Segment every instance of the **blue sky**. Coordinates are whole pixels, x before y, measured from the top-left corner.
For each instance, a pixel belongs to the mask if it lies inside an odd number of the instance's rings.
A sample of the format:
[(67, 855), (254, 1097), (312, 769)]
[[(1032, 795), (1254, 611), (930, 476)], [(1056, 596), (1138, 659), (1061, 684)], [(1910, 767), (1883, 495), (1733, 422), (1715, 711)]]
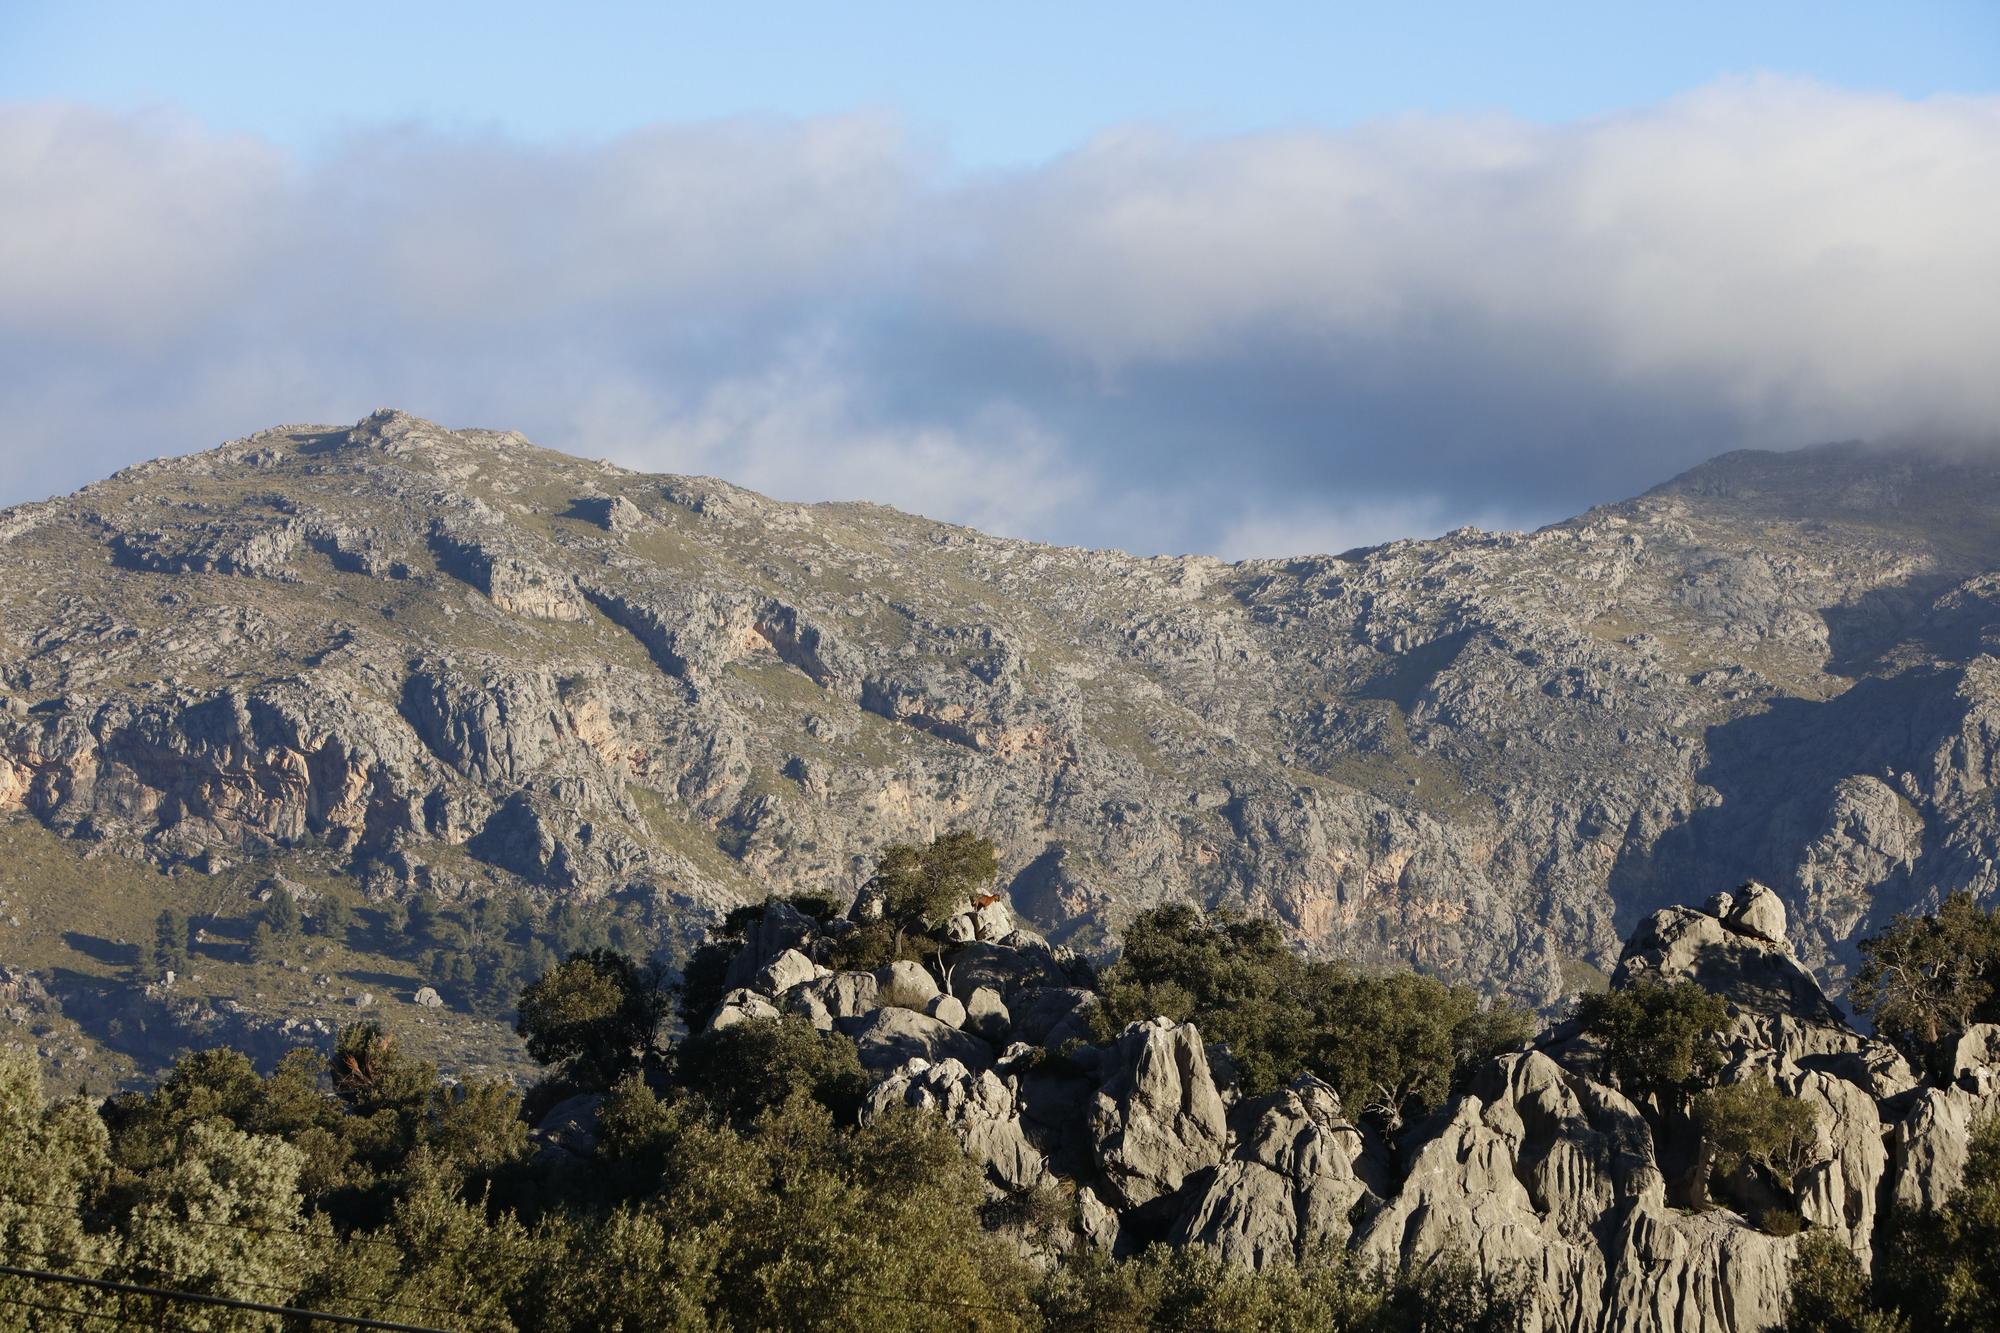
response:
[(789, 499), (865, 498), (1046, 541), (1239, 555), (1327, 550), (1462, 525), (1526, 527), (1634, 493), (1718, 451), (1921, 434), (2000, 438), (2000, 227), (2000, 4), (807, 5), (125, 5), (0, 3), (0, 505), (63, 492), (139, 458), (190, 451), (282, 421), (343, 422), (389, 404), (449, 423), (519, 429), (544, 444), (649, 470), (717, 474)]
[(0, 8), (0, 88), (9, 97), (56, 97), (130, 109), (170, 103), (215, 126), (309, 148), (340, 132), (400, 119), (535, 138), (614, 135), (650, 123), (766, 113), (803, 118), (869, 108), (891, 111), (966, 167), (1026, 164), (1066, 151), (1108, 126), (1147, 120), (1200, 136), (1306, 125), (1332, 127), (1412, 112), (1502, 112), (1538, 121), (1563, 121), (1650, 104), (1729, 74), (1779, 71), (1856, 90), (1918, 95), (1991, 90), (2000, 76), (2000, 6), (1984, 0), (1857, 4), (1826, 0), (1685, 0), (1681, 3), (1092, 3), (925, 4), (913, 3), (570, 4), (524, 3), (147, 3), (11, 0)]

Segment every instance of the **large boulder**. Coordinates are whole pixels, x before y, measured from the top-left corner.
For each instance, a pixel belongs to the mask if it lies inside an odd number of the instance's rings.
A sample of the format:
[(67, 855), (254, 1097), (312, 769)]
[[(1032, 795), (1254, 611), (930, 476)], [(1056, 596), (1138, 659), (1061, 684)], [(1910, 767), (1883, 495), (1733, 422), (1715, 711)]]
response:
[(1540, 1051), (1500, 1057), (1409, 1146), (1409, 1170), (1397, 1193), (1365, 1224), (1355, 1243), (1363, 1255), (1386, 1263), (1421, 1263), (1442, 1252), (1463, 1249), (1487, 1272), (1522, 1271), (1532, 1278), (1544, 1328), (1596, 1329), (1609, 1272), (1601, 1238), (1638, 1208), (1664, 1209), (1665, 1185), (1654, 1158), (1651, 1132), (1640, 1110), (1618, 1092), (1565, 1070)]
[(876, 1008), (879, 984), (874, 974), (862, 972), (837, 972), (795, 985), (783, 993), (779, 1000), (785, 1010), (805, 1016), (821, 1031), (831, 1030), (837, 1020), (859, 1016)]
[(985, 1040), (998, 1046), (1008, 1042), (1012, 1031), (1011, 1016), (998, 991), (988, 987), (977, 987), (962, 999), (966, 1016), (963, 1026)]
[(985, 1168), (993, 1185), (1013, 1193), (1035, 1187), (1044, 1177), (1046, 1164), (1023, 1130), (1013, 1088), (990, 1070), (973, 1070), (960, 1060), (949, 1058), (933, 1063), (923, 1059), (909, 1060), (872, 1089), (863, 1107), (863, 1120), (873, 1118), (898, 1105), (937, 1110), (973, 1160)]
[(1204, 1044), (1196, 1027), (1158, 1019), (1130, 1025), (1105, 1055), (1100, 1088), (1087, 1107), (1086, 1122), (1096, 1164), (1111, 1202), (1123, 1208), (1136, 1208), (1177, 1191), (1190, 1174), (1221, 1162), (1228, 1137), (1224, 1106), (1211, 1078)]
[(761, 917), (749, 932), (744, 944), (731, 960), (725, 975), (725, 984), (731, 987), (753, 986), (759, 973), (778, 956), (788, 950), (805, 948), (818, 929), (814, 920), (782, 900), (772, 899), (766, 902)]
[(1783, 907), (1773, 892), (1753, 883), (1736, 899), (1726, 895), (1710, 901), (1710, 910), (1675, 906), (1655, 913), (1639, 925), (1626, 944), (1612, 983), (1619, 988), (1652, 977), (1666, 982), (1691, 981), (1725, 998), (1741, 1012), (1754, 1018), (1783, 1019), (1840, 1029), (1846, 1026), (1841, 1014), (1785, 944)]
[(903, 1007), (921, 1010), (927, 1002), (940, 993), (938, 985), (926, 968), (913, 961), (898, 959), (876, 970), (878, 1004), (895, 1004)]
[(722, 1030), (746, 1021), (776, 1019), (781, 1015), (778, 1007), (762, 994), (748, 988), (739, 988), (725, 994), (708, 1024), (709, 1030)]
[(1788, 950), (1787, 915), (1782, 899), (1773, 889), (1751, 880), (1736, 894), (1722, 918), (1728, 926), (1741, 933)]
[(796, 986), (816, 978), (821, 972), (808, 956), (796, 948), (787, 948), (760, 969), (753, 980), (752, 987), (766, 995), (777, 996)]
[(600, 1135), (599, 1114), (607, 1098), (603, 1093), (586, 1093), (567, 1098), (553, 1106), (535, 1125), (531, 1138), (537, 1145), (537, 1155), (545, 1161), (587, 1157), (594, 1153)]
[(1074, 984), (1070, 970), (1054, 951), (1043, 944), (1017, 948), (990, 941), (975, 941), (956, 951), (947, 960), (952, 992), (963, 999), (979, 986), (991, 987), (1011, 1002), (1014, 992), (1030, 987), (1066, 987)]
[(1302, 1075), (1283, 1091), (1245, 1103), (1233, 1118), (1242, 1126), (1233, 1158), (1222, 1165), (1175, 1226), (1173, 1243), (1206, 1245), (1230, 1260), (1259, 1268), (1269, 1262), (1297, 1262), (1322, 1244), (1344, 1245), (1350, 1233), (1350, 1218), (1357, 1204), (1372, 1194), (1363, 1176), (1377, 1174), (1365, 1159), (1364, 1135), (1345, 1118), (1336, 1091), (1312, 1075)]
[(1093, 991), (1066, 986), (1036, 988), (1017, 992), (1007, 1007), (1011, 1017), (1012, 1034), (1018, 1040), (1054, 1048), (1075, 1039), (1089, 1039), (1089, 1012), (1099, 999)]
[(978, 1039), (926, 1014), (898, 1007), (884, 1007), (853, 1017), (835, 1019), (833, 1027), (854, 1039), (861, 1064), (872, 1070), (892, 1070), (916, 1058), (936, 1063), (954, 1059), (971, 1068), (985, 1068), (993, 1062), (993, 1051)]

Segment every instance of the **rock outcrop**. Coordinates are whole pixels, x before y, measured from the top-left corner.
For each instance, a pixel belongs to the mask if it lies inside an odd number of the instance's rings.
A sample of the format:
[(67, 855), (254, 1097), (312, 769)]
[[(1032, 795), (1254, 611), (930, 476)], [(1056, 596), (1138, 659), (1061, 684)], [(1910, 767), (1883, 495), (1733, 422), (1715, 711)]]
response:
[[(1152, 1241), (1201, 1246), (1244, 1266), (1308, 1262), (1331, 1247), (1351, 1249), (1365, 1264), (1418, 1264), (1456, 1253), (1497, 1277), (1526, 1280), (1536, 1329), (1574, 1333), (1752, 1333), (1780, 1319), (1801, 1228), (1830, 1230), (1865, 1258), (1883, 1206), (1938, 1207), (1962, 1181), (1971, 1124), (2000, 1110), (2000, 1028), (1966, 1033), (1951, 1084), (1922, 1087), (1898, 1054), (1849, 1026), (1792, 951), (1785, 908), (1776, 894), (1753, 882), (1700, 908), (1664, 908), (1636, 927), (1612, 983), (1696, 982), (1728, 1002), (1723, 1084), (1764, 1078), (1813, 1109), (1817, 1137), (1783, 1197), (1761, 1196), (1745, 1211), (1691, 1183), (1689, 1121), (1627, 1096), (1607, 1081), (1596, 1048), (1570, 1024), (1557, 1024), (1531, 1047), (1492, 1060), (1436, 1113), (1391, 1135), (1348, 1114), (1334, 1088), (1307, 1073), (1263, 1096), (1238, 1095), (1225, 1048), (1210, 1046), (1192, 1023), (1136, 1022), (1101, 1043), (1090, 1041), (1091, 987), (1021, 985), (1047, 969), (1090, 982), (1076, 958), (1010, 926), (1000, 941), (968, 940), (935, 959), (938, 976), (913, 963), (794, 981), (781, 993), (852, 1011), (827, 1022), (856, 1040), (871, 1081), (864, 1117), (907, 1106), (939, 1115), (980, 1167), (996, 1200), (1065, 1184), (1076, 1198), (1074, 1243), (1127, 1254)], [(1017, 980), (1011, 1012), (982, 984), (969, 997), (996, 1032), (1005, 1012), (1012, 1041), (1004, 1047), (882, 997), (920, 995), (945, 979), (969, 975)], [(838, 924), (809, 923), (795, 946), (763, 967), (767, 986), (797, 974)], [(732, 991), (715, 1022), (778, 1014), (762, 994)], [(780, 936), (791, 938), (799, 922), (784, 904), (770, 905)], [(753, 928), (744, 957), (763, 957), (773, 933)], [(1760, 1225), (1770, 1209), (1798, 1215), (1790, 1226)]]

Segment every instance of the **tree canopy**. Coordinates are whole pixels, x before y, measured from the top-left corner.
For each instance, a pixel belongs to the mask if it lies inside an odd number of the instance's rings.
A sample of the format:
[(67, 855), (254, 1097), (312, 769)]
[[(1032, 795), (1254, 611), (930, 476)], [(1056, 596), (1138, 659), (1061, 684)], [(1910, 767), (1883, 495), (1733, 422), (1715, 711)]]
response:
[(1172, 904), (1143, 913), (1125, 930), (1123, 954), (1105, 975), (1102, 997), (1092, 1019), (1096, 1035), (1106, 1040), (1130, 1022), (1161, 1016), (1195, 1023), (1206, 1039), (1226, 1041), (1246, 1092), (1267, 1092), (1306, 1072), (1324, 1078), (1354, 1113), (1370, 1111), (1391, 1124), (1443, 1102), (1456, 1082), (1495, 1054), (1524, 1043), (1532, 1027), (1528, 1013), (1511, 1005), (1483, 1006), (1476, 992), (1408, 972), (1368, 974), (1341, 963), (1308, 960), (1290, 947), (1272, 922), (1225, 917), (1211, 921), (1190, 904)]
[(1582, 997), (1576, 1013), (1583, 1030), (1603, 1045), (1607, 1070), (1622, 1091), (1637, 1098), (1655, 1098), (1665, 1107), (1681, 1109), (1713, 1082), (1725, 1059), (1719, 1037), (1730, 1021), (1727, 1003), (1690, 980), (1667, 983), (1648, 977), (1628, 986)]
[(1937, 1072), (1952, 1040), (1974, 1022), (2000, 1020), (2000, 914), (1979, 908), (1968, 893), (1947, 896), (1934, 915), (1900, 914), (1884, 932), (1859, 944), (1863, 962), (1854, 979), (1849, 997), (1857, 1010), (1871, 1017), (1879, 1034), (1894, 1043), (1920, 1068)]

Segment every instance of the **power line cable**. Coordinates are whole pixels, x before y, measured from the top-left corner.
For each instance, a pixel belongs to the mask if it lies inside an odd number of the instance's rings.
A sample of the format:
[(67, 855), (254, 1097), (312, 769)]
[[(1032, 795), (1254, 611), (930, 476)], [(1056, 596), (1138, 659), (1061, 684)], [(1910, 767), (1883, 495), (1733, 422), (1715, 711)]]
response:
[(454, 1333), (444, 1329), (294, 1307), (269, 1304), (168, 1288), (24, 1268), (9, 1264), (0, 1264), (0, 1276), (12, 1276), (31, 1281), (53, 1282), (129, 1295), (180, 1301), (208, 1306), (316, 1320), (345, 1327), (376, 1330), (380, 1333)]
[[(203, 1226), (243, 1231), (256, 1235), (308, 1241), (317, 1246), (323, 1241), (338, 1245), (363, 1242), (384, 1246), (402, 1257), (406, 1252), (393, 1242), (366, 1236), (343, 1237), (333, 1233), (322, 1236), (276, 1228), (258, 1227), (242, 1223), (175, 1218), (174, 1225)], [(447, 1316), (453, 1319), (467, 1318), (462, 1310), (388, 1298), (378, 1298), (378, 1304), (417, 1313)], [(59, 1205), (8, 1199), (0, 1202), (26, 1208), (39, 1208), (74, 1218), (75, 1212)], [(293, 1288), (246, 1279), (238, 1279), (243, 1285), (290, 1293)], [(71, 1256), (24, 1250), (20, 1252), (44, 1259), (69, 1260)], [(129, 1232), (91, 1232), (96, 1235), (123, 1234), (129, 1238)], [(147, 1269), (157, 1277), (171, 1276), (158, 1270)], [(112, 1267), (120, 1265), (107, 1261), (89, 1261)], [(123, 1267), (147, 1268), (127, 1261)], [(322, 1247), (320, 1257), (330, 1257)]]
[[(88, 1263), (106, 1270), (121, 1268), (157, 1279), (171, 1279), (174, 1275), (169, 1271), (128, 1260), (92, 1259), (79, 1255), (61, 1254), (31, 1249), (16, 1245), (12, 1257), (26, 1256), (60, 1264)], [(445, 1316), (460, 1321), (470, 1317), (460, 1310), (411, 1303), (383, 1297), (370, 1297), (374, 1304), (384, 1307)], [(296, 1296), (297, 1287), (231, 1276), (232, 1285), (255, 1288), (282, 1293), (289, 1298)], [(358, 1301), (361, 1297), (349, 1297)]]

